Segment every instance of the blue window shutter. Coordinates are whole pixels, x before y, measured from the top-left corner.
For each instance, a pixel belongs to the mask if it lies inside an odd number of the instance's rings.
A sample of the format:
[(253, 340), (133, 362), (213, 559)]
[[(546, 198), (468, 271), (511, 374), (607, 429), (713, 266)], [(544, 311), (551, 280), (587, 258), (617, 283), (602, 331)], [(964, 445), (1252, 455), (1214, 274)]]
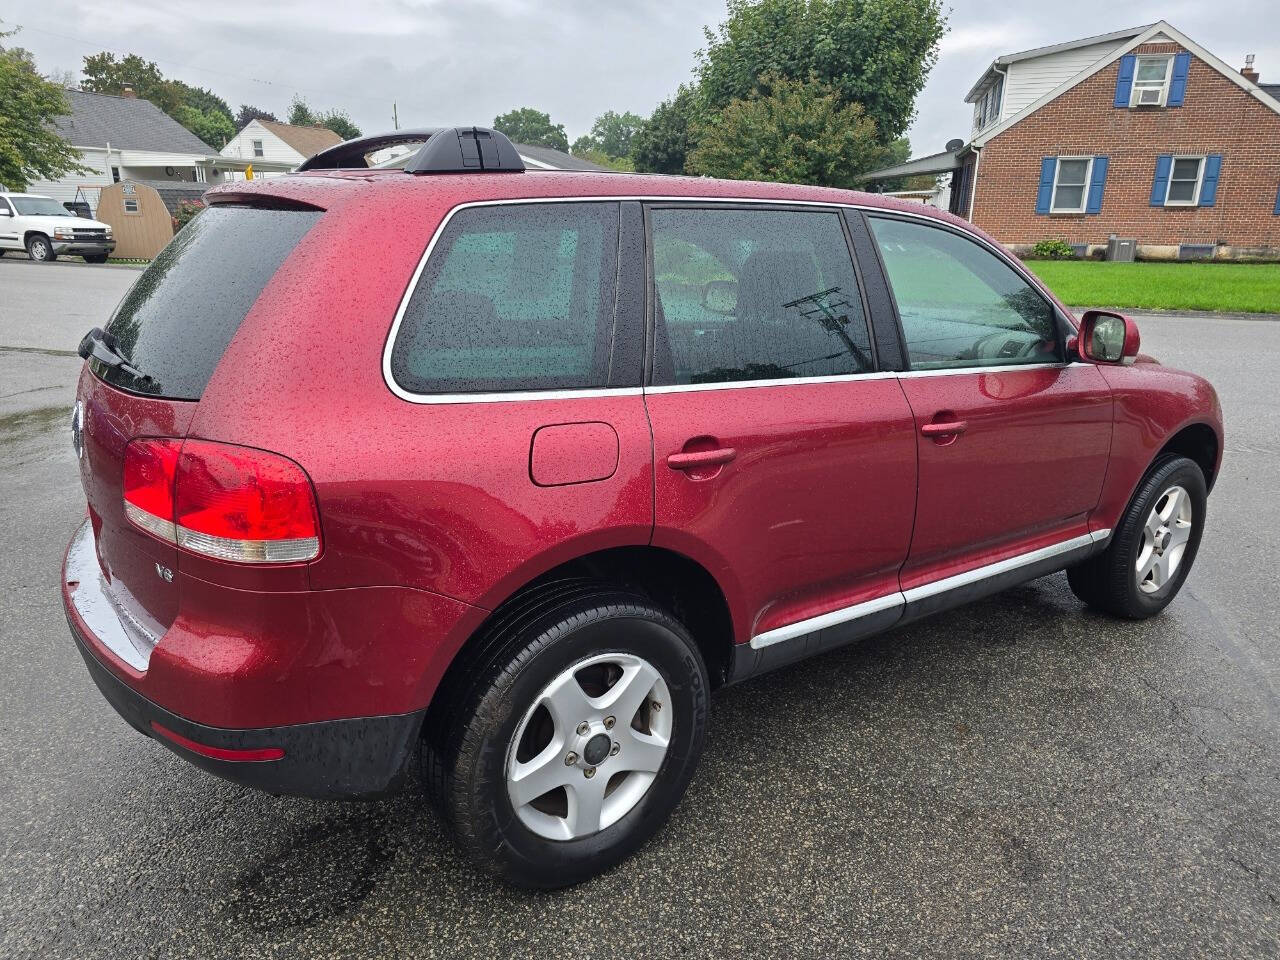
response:
[(1276, 203), (1273, 212), (1274, 215), (1280, 216), (1280, 188), (1278, 188), (1277, 193)]
[(1109, 158), (1105, 156), (1095, 156), (1093, 160), (1091, 181), (1089, 186), (1086, 209), (1087, 214), (1100, 214), (1106, 176), (1109, 163)]
[(1164, 206), (1168, 188), (1168, 183), (1172, 167), (1172, 155), (1160, 155), (1157, 159), (1156, 170), (1151, 192), (1150, 206)]
[(1136, 55), (1129, 54), (1121, 57), (1120, 61), (1115, 93), (1114, 106), (1118, 108), (1122, 107), (1127, 108), (1130, 103), (1131, 90), (1136, 66)]
[(1191, 56), (1189, 53), (1183, 52), (1175, 56), (1171, 81), (1167, 99), (1167, 106), (1172, 107), (1182, 106), (1184, 99)]
[(1042, 164), (1035, 210), (1037, 214), (1049, 214), (1051, 205), (1052, 193), (1057, 161), (1056, 157), (1047, 157), (1042, 159)]
[(1215, 206), (1216, 193), (1222, 160), (1222, 155), (1208, 155), (1205, 160), (1205, 166), (1199, 201), (1199, 206)]

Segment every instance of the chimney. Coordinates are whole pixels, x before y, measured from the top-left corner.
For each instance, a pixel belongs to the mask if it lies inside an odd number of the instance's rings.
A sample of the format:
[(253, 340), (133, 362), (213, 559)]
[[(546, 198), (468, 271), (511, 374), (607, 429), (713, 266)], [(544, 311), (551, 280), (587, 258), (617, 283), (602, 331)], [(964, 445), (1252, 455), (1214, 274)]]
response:
[(1246, 56), (1245, 61), (1245, 66), (1240, 70), (1240, 74), (1246, 79), (1255, 84), (1259, 83), (1260, 75), (1254, 68), (1255, 55), (1251, 53)]
[(136, 99), (137, 95), (132, 85), (128, 84), (123, 85), (123, 86), (121, 95), (126, 98)]

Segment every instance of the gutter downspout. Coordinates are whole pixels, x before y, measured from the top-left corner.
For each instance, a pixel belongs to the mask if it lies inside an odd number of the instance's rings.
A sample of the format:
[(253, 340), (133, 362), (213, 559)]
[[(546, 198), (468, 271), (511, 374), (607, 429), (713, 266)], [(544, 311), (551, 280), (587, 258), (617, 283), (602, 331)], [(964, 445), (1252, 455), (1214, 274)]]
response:
[(975, 146), (972, 147), (975, 157), (975, 161), (971, 187), (968, 214), (966, 218), (973, 225), (973, 213), (978, 182), (978, 173), (980, 164), (981, 148)]

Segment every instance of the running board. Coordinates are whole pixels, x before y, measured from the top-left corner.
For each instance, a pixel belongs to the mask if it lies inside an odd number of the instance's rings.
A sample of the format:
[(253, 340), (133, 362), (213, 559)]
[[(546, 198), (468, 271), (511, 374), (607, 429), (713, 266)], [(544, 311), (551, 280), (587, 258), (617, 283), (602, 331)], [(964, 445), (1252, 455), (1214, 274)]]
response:
[(1097, 531), (903, 591), (896, 592), (757, 634), (747, 643), (734, 646), (727, 684), (735, 683), (856, 641), (896, 626), (997, 593), (1016, 585), (1069, 567), (1104, 548), (1112, 533), (1111, 529)]

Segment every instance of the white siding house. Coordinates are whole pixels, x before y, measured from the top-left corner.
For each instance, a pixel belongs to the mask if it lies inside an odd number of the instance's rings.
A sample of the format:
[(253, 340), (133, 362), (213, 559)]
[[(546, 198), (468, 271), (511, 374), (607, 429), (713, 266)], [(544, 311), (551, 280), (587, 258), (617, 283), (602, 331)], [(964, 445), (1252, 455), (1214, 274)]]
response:
[(974, 107), (972, 133), (976, 134), (1015, 115), (1084, 70), (1110, 55), (1142, 32), (1146, 27), (1138, 27), (1108, 34), (1002, 56), (992, 62), (965, 98)]
[(33, 180), (26, 192), (54, 197), (61, 203), (71, 202), (79, 195), (96, 211), (100, 189), (116, 181), (131, 180), (155, 183), (168, 182), (204, 183), (212, 186), (224, 181), (236, 162), (228, 160), (150, 102), (130, 96), (114, 96), (69, 89), (64, 92), (71, 110), (53, 123), (59, 135), (78, 151), (87, 172), (70, 173), (56, 180)]
[[(231, 139), (221, 151), (220, 155), (253, 165), (255, 178), (261, 175), (268, 176), (291, 170), (313, 155), (341, 142), (342, 138), (334, 132), (322, 127), (293, 125), (272, 121), (254, 119)], [(231, 179), (243, 179), (243, 173), (234, 173)]]

